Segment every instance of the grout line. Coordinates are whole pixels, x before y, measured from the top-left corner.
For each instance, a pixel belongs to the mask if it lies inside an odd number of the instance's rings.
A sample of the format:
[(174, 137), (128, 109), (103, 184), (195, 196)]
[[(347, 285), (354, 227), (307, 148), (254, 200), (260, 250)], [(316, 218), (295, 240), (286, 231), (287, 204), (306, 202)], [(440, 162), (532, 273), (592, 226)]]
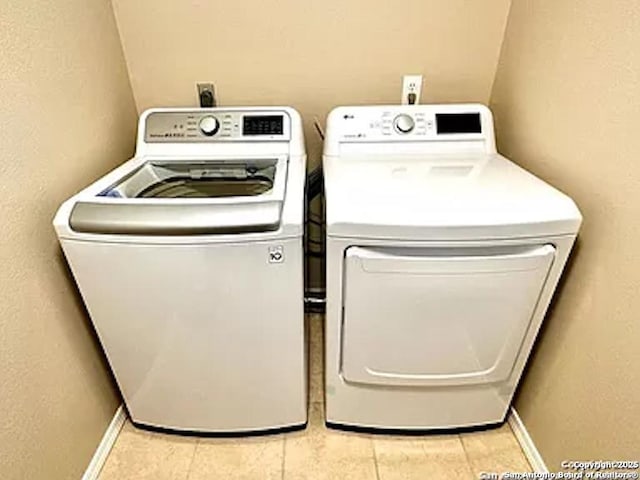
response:
[(376, 478), (377, 480), (381, 480), (380, 476), (378, 463), (375, 445), (375, 441), (372, 437), (371, 442), (372, 446), (374, 463)]
[(281, 480), (285, 480), (285, 466), (286, 446), (286, 437), (283, 437), (282, 441), (283, 441), (282, 453), (281, 472), (282, 470), (281, 476)]
[(196, 454), (198, 447), (200, 443), (200, 438), (196, 438), (196, 442), (193, 454), (187, 470), (187, 474), (185, 478), (185, 480), (189, 480)]
[(475, 474), (475, 469), (474, 469), (470, 458), (461, 434), (457, 434), (458, 440), (459, 440), (463, 450), (467, 464), (467, 465), (472, 476), (473, 479)]

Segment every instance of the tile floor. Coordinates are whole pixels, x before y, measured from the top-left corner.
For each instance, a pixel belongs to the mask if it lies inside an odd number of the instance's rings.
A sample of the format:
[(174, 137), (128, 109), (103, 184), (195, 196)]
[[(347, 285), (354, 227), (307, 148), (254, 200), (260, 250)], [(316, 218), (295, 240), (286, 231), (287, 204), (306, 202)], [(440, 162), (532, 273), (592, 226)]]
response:
[(478, 479), (480, 472), (495, 471), (532, 471), (508, 425), (492, 430), (472, 433), (410, 437), (356, 434), (326, 429), (323, 422), (322, 387), (322, 365), (323, 317), (316, 315), (309, 315), (311, 366), (309, 426), (304, 431), (262, 437), (240, 438), (199, 438), (160, 434), (137, 429), (127, 422), (123, 428), (101, 472), (99, 480), (189, 480), (236, 479), (257, 480), (284, 479), (288, 480), (307, 479), (401, 480), (422, 479)]

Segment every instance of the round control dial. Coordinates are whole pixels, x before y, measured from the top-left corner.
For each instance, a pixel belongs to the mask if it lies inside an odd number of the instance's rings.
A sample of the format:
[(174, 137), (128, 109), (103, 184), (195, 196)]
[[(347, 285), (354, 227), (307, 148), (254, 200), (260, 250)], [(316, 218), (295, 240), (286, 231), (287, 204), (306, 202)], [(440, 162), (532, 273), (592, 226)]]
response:
[(218, 120), (213, 116), (209, 115), (210, 116), (205, 116), (200, 119), (199, 124), (199, 128), (202, 133), (207, 136), (212, 136), (220, 129), (220, 124)]
[(410, 115), (406, 114), (401, 114), (396, 116), (393, 122), (394, 127), (396, 131), (402, 134), (406, 134), (411, 132), (414, 129), (415, 123), (413, 119)]

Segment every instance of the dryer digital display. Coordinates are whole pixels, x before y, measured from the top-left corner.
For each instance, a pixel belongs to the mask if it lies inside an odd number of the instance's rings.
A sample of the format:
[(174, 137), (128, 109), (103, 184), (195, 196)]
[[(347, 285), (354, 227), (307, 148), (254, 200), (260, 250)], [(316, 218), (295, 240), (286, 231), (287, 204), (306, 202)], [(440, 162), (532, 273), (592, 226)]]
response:
[(243, 118), (243, 135), (279, 135), (283, 134), (283, 115), (245, 115)]
[(478, 113), (436, 113), (437, 134), (457, 134), (482, 133), (480, 114)]

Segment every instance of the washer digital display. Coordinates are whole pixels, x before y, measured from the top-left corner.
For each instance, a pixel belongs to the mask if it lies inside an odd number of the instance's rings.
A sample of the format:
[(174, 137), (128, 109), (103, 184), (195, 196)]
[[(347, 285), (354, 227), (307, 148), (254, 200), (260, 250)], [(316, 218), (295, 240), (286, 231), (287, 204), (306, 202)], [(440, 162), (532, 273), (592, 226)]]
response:
[(279, 135), (283, 134), (283, 115), (245, 115), (243, 118), (243, 124), (242, 131), (243, 135)]

